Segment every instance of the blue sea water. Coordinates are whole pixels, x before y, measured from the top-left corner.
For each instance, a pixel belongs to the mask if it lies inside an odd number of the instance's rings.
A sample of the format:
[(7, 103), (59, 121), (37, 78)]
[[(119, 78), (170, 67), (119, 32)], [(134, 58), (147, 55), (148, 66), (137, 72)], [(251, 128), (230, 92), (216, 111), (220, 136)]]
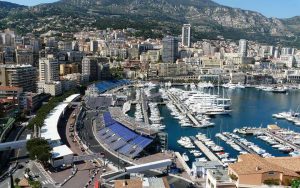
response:
[[(160, 106), (161, 115), (164, 119), (163, 122), (166, 126), (165, 130), (168, 134), (169, 149), (177, 151), (181, 153), (186, 152), (189, 156), (190, 160), (189, 165), (194, 161), (194, 157), (189, 153), (187, 149), (181, 147), (177, 142), (181, 136), (194, 136), (199, 132), (204, 133), (218, 144), (224, 147), (225, 151), (226, 152), (230, 153), (230, 157), (237, 157), (238, 153), (223, 141), (215, 137), (215, 134), (221, 132), (231, 132), (236, 128), (240, 128), (245, 126), (258, 127), (265, 127), (269, 124), (277, 123), (280, 127), (290, 129), (300, 133), (300, 126), (297, 126), (285, 120), (279, 120), (272, 118), (272, 114), (290, 110), (291, 109), (296, 110), (300, 104), (300, 91), (290, 91), (286, 94), (275, 93), (258, 90), (254, 88), (247, 88), (243, 89), (226, 90), (226, 95), (232, 99), (232, 105), (231, 107), (232, 111), (230, 115), (221, 115), (213, 117), (212, 120), (215, 124), (215, 126), (207, 128), (199, 128), (181, 127), (177, 119), (176, 119), (170, 115), (170, 110), (165, 106)], [(245, 136), (246, 139), (253, 142), (270, 153), (275, 156), (287, 156), (287, 155), (273, 148), (263, 141), (253, 136)], [(133, 108), (129, 115), (133, 115), (134, 108)], [(217, 90), (215, 87), (214, 94)]]

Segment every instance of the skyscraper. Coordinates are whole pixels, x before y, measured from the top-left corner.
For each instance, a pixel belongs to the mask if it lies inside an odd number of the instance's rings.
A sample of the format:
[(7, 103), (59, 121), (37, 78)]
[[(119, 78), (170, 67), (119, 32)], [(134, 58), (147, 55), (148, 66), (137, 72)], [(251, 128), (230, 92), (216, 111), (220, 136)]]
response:
[(239, 53), (241, 57), (246, 57), (247, 55), (247, 40), (243, 39), (240, 39), (239, 42)]
[(90, 57), (84, 57), (82, 60), (82, 75), (88, 76), (89, 77), (89, 81), (94, 81), (98, 79), (98, 62), (96, 58)]
[(162, 61), (165, 63), (174, 63), (176, 60), (178, 56), (178, 39), (172, 36), (167, 36), (163, 38), (162, 41), (163, 48), (162, 49)]
[(190, 48), (189, 47), (191, 46), (190, 42), (191, 32), (191, 25), (189, 24), (184, 24), (182, 28), (182, 46)]
[(39, 61), (39, 80), (42, 81), (46, 82), (46, 83), (55, 81), (59, 81), (59, 64), (57, 60), (56, 59), (48, 58), (40, 58)]

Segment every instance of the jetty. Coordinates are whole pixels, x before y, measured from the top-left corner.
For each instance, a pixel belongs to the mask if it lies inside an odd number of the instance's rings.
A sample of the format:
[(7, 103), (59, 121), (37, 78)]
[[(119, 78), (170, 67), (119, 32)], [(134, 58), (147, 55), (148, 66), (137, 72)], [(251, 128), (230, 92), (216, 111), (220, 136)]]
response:
[(149, 125), (148, 110), (148, 103), (145, 95), (144, 90), (141, 90), (141, 100), (142, 108), (144, 119), (145, 124), (148, 125)]
[(196, 138), (192, 136), (193, 137), (190, 137), (198, 148), (205, 154), (210, 161), (217, 161), (221, 163), (222, 164), (224, 163), (212, 152), (211, 151), (207, 146), (200, 141), (196, 139)]
[(295, 150), (300, 150), (300, 146), (295, 144), (288, 140), (284, 139), (278, 135), (277, 135), (269, 130), (267, 129), (266, 128), (264, 133), (268, 136), (276, 140), (281, 143), (289, 146)]
[(247, 146), (242, 143), (235, 138), (233, 138), (233, 137), (226, 134), (223, 134), (223, 136), (227, 137), (229, 139), (233, 140), (235, 144), (236, 144), (242, 148), (249, 153), (256, 154), (256, 152), (251, 149)]
[(199, 121), (195, 118), (193, 114), (190, 113), (188, 108), (183, 104), (181, 102), (178, 98), (179, 97), (177, 97), (171, 93), (172, 92), (167, 91), (167, 94), (169, 98), (182, 114), (188, 117), (195, 126), (193, 127), (197, 127), (201, 128), (208, 127), (206, 126), (201, 125)]
[[(294, 149), (295, 150), (300, 150), (300, 146), (295, 144), (290, 141), (283, 138), (277, 134), (276, 133), (277, 130), (273, 130), (273, 131), (267, 128), (242, 128), (240, 129), (235, 129), (237, 130), (233, 132), (236, 132), (240, 134), (255, 134), (253, 135), (260, 133), (258, 134), (263, 134), (268, 136), (272, 138), (280, 143), (288, 146)], [(239, 142), (235, 144), (240, 144)], [(279, 127), (278, 130), (281, 130)], [(227, 136), (229, 135), (224, 135)]]

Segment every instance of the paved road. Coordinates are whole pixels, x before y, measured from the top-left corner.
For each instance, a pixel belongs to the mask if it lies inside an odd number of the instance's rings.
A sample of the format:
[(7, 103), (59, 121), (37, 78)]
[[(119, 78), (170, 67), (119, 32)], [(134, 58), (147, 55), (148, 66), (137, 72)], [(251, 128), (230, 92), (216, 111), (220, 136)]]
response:
[[(1, 160), (0, 167), (0, 171), (2, 172), (6, 171), (9, 167), (9, 159), (14, 156), (14, 151), (12, 150), (8, 151), (4, 151), (0, 152), (0, 162)], [(7, 137), (4, 141), (4, 142), (8, 142), (15, 141), (16, 137), (20, 130), (21, 130), (22, 126), (19, 126), (15, 125), (15, 126), (9, 133)]]
[[(17, 161), (20, 162), (24, 162), (28, 160), (28, 155), (26, 147), (23, 148), (17, 149), (16, 149), (11, 157), (10, 161), (13, 162)], [(32, 131), (28, 129), (25, 129), (22, 133), (18, 139), (19, 140), (25, 140), (28, 134), (30, 134), (32, 137)]]
[(100, 117), (98, 117), (100, 114), (96, 112), (88, 112), (87, 111), (86, 116), (82, 122), (83, 122), (82, 126), (78, 131), (78, 135), (89, 148), (92, 152), (96, 153), (100, 153), (102, 152), (104, 153), (106, 158), (108, 159), (113, 163), (117, 165), (122, 168), (122, 167), (129, 166), (128, 164), (124, 163), (113, 155), (108, 152), (100, 146), (98, 142), (94, 137), (92, 125), (92, 120)]
[[(94, 138), (92, 124), (92, 120), (97, 117), (98, 119), (101, 114), (96, 112), (91, 112), (89, 113), (87, 112), (82, 124), (81, 129), (79, 129), (79, 135), (89, 147), (90, 150), (96, 153), (99, 152), (104, 152), (106, 157), (107, 158), (112, 162), (121, 168), (123, 168), (126, 166), (132, 166), (122, 161), (117, 157), (116, 157), (108, 152), (99, 145), (98, 141)], [(168, 180), (176, 187), (189, 187), (190, 183), (187, 182), (180, 179), (169, 176), (168, 175)], [(150, 171), (146, 171), (148, 172), (144, 172), (145, 175), (150, 177), (155, 176), (159, 176), (162, 174)]]

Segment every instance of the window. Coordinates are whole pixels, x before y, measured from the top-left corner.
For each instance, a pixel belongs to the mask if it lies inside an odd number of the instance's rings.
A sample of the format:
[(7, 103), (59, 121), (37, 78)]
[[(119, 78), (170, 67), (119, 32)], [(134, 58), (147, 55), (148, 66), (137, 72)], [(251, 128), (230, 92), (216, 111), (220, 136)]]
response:
[(272, 171), (271, 171), (267, 173), (270, 175), (274, 175), (276, 173)]

